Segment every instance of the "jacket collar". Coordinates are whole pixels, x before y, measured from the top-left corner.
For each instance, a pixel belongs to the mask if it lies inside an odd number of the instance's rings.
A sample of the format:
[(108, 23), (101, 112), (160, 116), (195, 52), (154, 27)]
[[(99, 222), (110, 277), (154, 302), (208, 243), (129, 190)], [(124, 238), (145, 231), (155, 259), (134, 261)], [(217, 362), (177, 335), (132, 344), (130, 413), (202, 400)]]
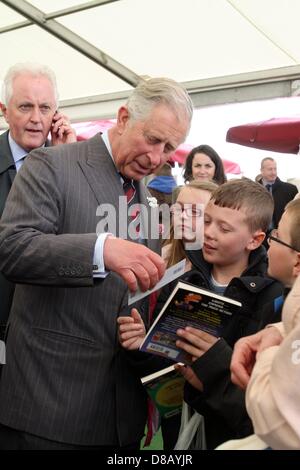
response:
[(15, 165), (14, 161), (9, 144), (8, 139), (8, 131), (7, 131), (0, 136), (0, 156), (1, 154), (0, 161), (0, 174), (5, 172), (9, 169), (14, 169), (15, 171)]
[[(99, 133), (87, 141), (79, 143), (87, 146), (87, 157), (78, 162), (97, 200), (99, 205), (106, 201), (113, 205), (115, 208), (119, 208), (119, 197), (124, 195), (122, 182), (119, 174), (103, 140)], [(146, 192), (145, 188), (142, 182), (136, 182), (135, 184), (139, 198), (139, 202), (147, 207), (150, 205), (146, 197), (151, 194)], [(151, 211), (149, 207), (149, 210), (141, 212), (141, 227), (151, 227)], [(148, 247), (152, 249), (156, 246), (158, 240), (152, 240), (149, 230), (145, 241)], [(104, 174), (106, 184), (104, 184)]]
[[(16, 172), (16, 171), (14, 159), (11, 150), (8, 139), (9, 131), (7, 131), (0, 135), (0, 174), (4, 173), (8, 170), (12, 170), (12, 171), (15, 176)], [(51, 146), (51, 143), (48, 139), (45, 144), (45, 148)]]
[[(249, 263), (247, 267), (241, 276), (259, 275), (263, 275), (266, 273), (267, 265), (267, 254), (266, 250), (263, 245), (254, 250), (250, 254), (249, 259)], [(212, 267), (212, 265), (204, 260), (202, 249), (200, 250), (195, 250), (186, 252), (188, 258), (192, 263), (195, 268), (203, 272), (206, 278), (210, 280), (210, 274)]]

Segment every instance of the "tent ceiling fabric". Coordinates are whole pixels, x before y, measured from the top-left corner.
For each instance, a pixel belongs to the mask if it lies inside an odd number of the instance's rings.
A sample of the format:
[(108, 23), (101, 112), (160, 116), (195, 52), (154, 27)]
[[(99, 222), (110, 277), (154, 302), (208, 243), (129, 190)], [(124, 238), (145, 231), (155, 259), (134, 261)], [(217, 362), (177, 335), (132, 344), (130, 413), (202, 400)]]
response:
[[(16, 0), (12, 2), (0, 0), (0, 42), (1, 56), (0, 81), (11, 64), (18, 62), (31, 61), (46, 63), (56, 72), (62, 105), (74, 120), (113, 117), (117, 108), (124, 100), (137, 80), (146, 76), (169, 76), (186, 85), (196, 106), (298, 94), (300, 74), (300, 30), (298, 24), (300, 13), (300, 2), (296, 0), (165, 0), (119, 0), (86, 2), (69, 0)], [(106, 54), (113, 65), (120, 64), (119, 71), (124, 71), (124, 80), (117, 76), (77, 50), (35, 24), (10, 30), (6, 27), (29, 20), (10, 7), (22, 9), (24, 5), (30, 10), (39, 9), (42, 13), (35, 18), (50, 30), (55, 23), (62, 32), (70, 31), (70, 37), (77, 41), (78, 49), (81, 43), (95, 51), (95, 57), (105, 61)], [(51, 19), (51, 13), (76, 7), (78, 11), (81, 4), (85, 9)]]

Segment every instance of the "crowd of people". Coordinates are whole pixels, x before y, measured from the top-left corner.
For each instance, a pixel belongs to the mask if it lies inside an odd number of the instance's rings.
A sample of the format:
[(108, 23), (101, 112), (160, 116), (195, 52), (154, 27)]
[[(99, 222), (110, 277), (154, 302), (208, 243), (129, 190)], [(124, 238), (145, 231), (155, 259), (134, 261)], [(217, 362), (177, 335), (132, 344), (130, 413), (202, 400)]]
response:
[[(186, 262), (183, 280), (240, 302), (242, 306), (221, 338), (193, 327), (178, 328), (176, 344), (191, 358), (188, 364), (175, 366), (185, 379), (184, 400), (204, 417), (207, 449), (214, 449), (223, 442), (256, 434), (272, 449), (300, 449), (300, 420), (298, 401), (299, 330), (300, 200), (293, 200), (298, 191), (296, 187), (278, 179), (275, 159), (262, 159), (259, 182), (244, 178), (227, 181), (221, 157), (210, 145), (198, 145), (187, 156), (183, 174), (185, 184), (178, 188), (169, 163), (172, 154), (188, 135), (193, 113), (192, 102), (185, 88), (171, 79), (157, 78), (141, 81), (118, 111), (116, 125), (84, 142), (79, 142), (67, 116), (59, 111), (55, 75), (47, 66), (34, 64), (16, 64), (5, 75), (0, 106), (9, 129), (0, 136), (0, 342), (5, 345), (5, 360), (0, 369), (0, 449), (21, 450), (116, 450), (137, 451), (144, 435), (148, 409), (146, 392), (139, 378), (171, 364), (169, 359), (138, 351), (146, 333), (174, 288), (177, 280), (128, 307), (128, 292), (153, 289), (168, 269), (184, 258)], [(161, 420), (166, 451), (174, 448), (179, 431), (180, 415)], [(169, 208), (170, 224), (161, 224), (160, 204)], [(149, 175), (154, 176), (146, 188), (142, 180)]]

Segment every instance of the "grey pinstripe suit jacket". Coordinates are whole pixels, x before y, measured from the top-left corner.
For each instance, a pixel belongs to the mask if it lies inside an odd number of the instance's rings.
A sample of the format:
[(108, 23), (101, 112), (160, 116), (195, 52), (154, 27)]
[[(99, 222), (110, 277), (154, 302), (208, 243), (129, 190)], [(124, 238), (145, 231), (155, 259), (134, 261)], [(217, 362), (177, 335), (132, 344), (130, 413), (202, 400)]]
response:
[[(96, 209), (100, 203), (109, 202), (117, 208), (119, 195), (124, 195), (119, 176), (101, 138), (99, 134), (88, 141), (52, 148), (33, 151), (22, 167), (15, 180), (7, 202), (0, 228), (0, 268), (10, 280), (17, 283), (10, 319), (7, 344), (7, 360), (0, 383), (0, 423), (50, 439), (77, 444), (100, 445), (125, 445), (140, 439), (143, 434), (146, 413), (145, 395), (133, 366), (134, 355), (139, 361), (138, 369), (142, 375), (155, 368), (152, 358), (138, 354), (132, 355), (130, 361), (118, 345), (116, 319), (127, 303), (127, 291), (125, 283), (115, 273), (111, 273), (103, 280), (94, 280), (92, 276), (92, 262), (96, 237), (95, 231), (97, 223)], [(158, 252), (158, 241), (149, 241), (148, 246)], [(140, 184), (140, 201), (145, 201), (145, 190)]]

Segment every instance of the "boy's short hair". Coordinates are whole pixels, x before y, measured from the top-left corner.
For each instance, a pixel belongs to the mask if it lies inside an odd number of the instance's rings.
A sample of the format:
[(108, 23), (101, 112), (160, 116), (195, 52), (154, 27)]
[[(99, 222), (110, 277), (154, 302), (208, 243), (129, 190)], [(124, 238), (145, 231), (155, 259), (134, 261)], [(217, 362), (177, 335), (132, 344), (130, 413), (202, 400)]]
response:
[(297, 251), (299, 251), (300, 253), (300, 199), (296, 199), (289, 202), (286, 207), (285, 210), (289, 215), (291, 218), (290, 230), (291, 246), (295, 247)]
[(246, 222), (249, 228), (252, 233), (258, 230), (267, 231), (272, 219), (274, 204), (272, 196), (262, 185), (247, 178), (243, 178), (241, 179), (235, 179), (223, 184), (216, 189), (211, 197), (211, 201), (216, 205), (220, 207), (225, 207), (238, 210), (243, 209), (245, 212), (247, 217)]

